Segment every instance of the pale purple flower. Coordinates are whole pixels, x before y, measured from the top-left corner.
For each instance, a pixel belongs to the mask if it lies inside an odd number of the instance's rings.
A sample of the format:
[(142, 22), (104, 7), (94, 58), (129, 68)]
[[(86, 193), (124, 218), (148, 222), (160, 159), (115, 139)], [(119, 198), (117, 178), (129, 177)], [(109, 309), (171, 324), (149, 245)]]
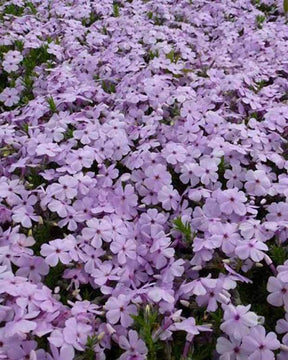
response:
[(285, 306), (285, 309), (288, 309), (288, 285), (286, 282), (282, 282), (278, 277), (269, 277), (267, 285), (267, 289), (270, 293), (267, 298), (267, 301), (274, 306)]
[(225, 190), (223, 191), (218, 194), (218, 200), (220, 208), (220, 209), (224, 214), (231, 215), (233, 212), (241, 216), (245, 215), (246, 213), (246, 206), (243, 204), (245, 203), (247, 199), (244, 193), (234, 188), (235, 189), (231, 189)]
[(209, 240), (210, 240), (213, 245), (213, 247), (221, 247), (224, 253), (228, 255), (232, 253), (237, 245), (241, 239), (240, 235), (237, 231), (237, 226), (236, 224), (232, 224), (226, 223), (227, 224), (217, 223), (213, 224), (213, 222), (209, 227), (209, 231), (212, 235)]
[(126, 242), (126, 239), (122, 237), (119, 237), (113, 241), (110, 246), (111, 251), (118, 256), (117, 257), (117, 258), (120, 265), (124, 265), (127, 261), (127, 257), (129, 259), (135, 260), (136, 258), (136, 244), (134, 240), (130, 239), (129, 238)]
[(129, 330), (128, 334), (128, 338), (122, 335), (119, 338), (119, 346), (126, 351), (121, 355), (119, 359), (124, 360), (131, 359), (134, 355), (136, 359), (138, 354), (139, 355), (146, 355), (148, 351), (144, 342), (141, 338), (140, 340), (137, 333), (135, 330)]
[(216, 349), (217, 351), (220, 355), (220, 360), (247, 360), (247, 353), (241, 343), (241, 340), (237, 340), (232, 337), (231, 336), (229, 341), (227, 338), (221, 337), (217, 339)]
[(70, 199), (74, 198), (77, 194), (77, 188), (78, 182), (75, 178), (71, 176), (66, 175), (59, 178), (59, 183), (55, 183), (48, 187), (47, 192), (50, 196), (56, 196), (58, 201), (59, 200), (63, 200), (66, 198)]
[(224, 312), (224, 322), (220, 325), (221, 330), (225, 332), (226, 334), (231, 335), (236, 339), (240, 339), (244, 336), (248, 334), (250, 330), (250, 328), (256, 326), (258, 322), (258, 316), (253, 312), (249, 311), (251, 307), (250, 305), (246, 306), (240, 305), (234, 307), (232, 304), (225, 307)]
[(26, 277), (33, 282), (38, 283), (41, 281), (42, 276), (47, 275), (49, 271), (49, 267), (41, 257), (37, 257), (35, 256), (33, 257), (23, 256), (18, 259), (17, 260), (17, 265), (19, 268), (16, 273), (17, 276), (21, 276)]
[(84, 347), (86, 343), (88, 335), (91, 335), (92, 331), (92, 329), (91, 325), (89, 325), (76, 319), (77, 318), (73, 317), (65, 321), (65, 327), (63, 331), (63, 335), (64, 341), (68, 344), (72, 345), (75, 349), (80, 350), (84, 350)]
[(4, 103), (5, 106), (10, 107), (11, 107), (19, 102), (20, 99), (19, 92), (16, 88), (9, 88), (7, 87), (1, 92), (0, 97), (0, 101)]
[(75, 241), (70, 237), (71, 238), (62, 239), (58, 239), (50, 241), (49, 244), (43, 244), (41, 247), (41, 255), (45, 257), (45, 261), (48, 265), (53, 267), (57, 265), (59, 261), (63, 264), (67, 264), (71, 261), (71, 257), (69, 253), (70, 250), (74, 247)]
[(288, 203), (286, 202), (280, 202), (276, 203), (274, 202), (267, 207), (268, 213), (266, 216), (267, 220), (270, 221), (288, 221)]
[(199, 325), (196, 325), (195, 319), (193, 317), (189, 317), (189, 318), (182, 320), (184, 321), (177, 322), (174, 324), (173, 329), (180, 331), (185, 331), (188, 335), (192, 336), (196, 335), (200, 333), (200, 331), (212, 331), (208, 327)]
[[(189, 184), (193, 187), (199, 183), (199, 176), (198, 165), (195, 163), (186, 163), (188, 164), (184, 164), (181, 169), (181, 174), (180, 179), (184, 184), (191, 183)], [(198, 173), (198, 177), (197, 175)]]
[(158, 194), (158, 199), (162, 204), (163, 208), (168, 211), (172, 209), (175, 210), (178, 206), (180, 198), (178, 191), (171, 186), (172, 185), (166, 186), (166, 185), (162, 187)]
[(259, 360), (263, 359), (267, 360), (271, 360), (275, 359), (273, 351), (278, 349), (280, 347), (280, 343), (277, 339), (276, 334), (272, 332), (270, 332), (266, 335), (265, 329), (262, 325), (258, 325), (252, 329), (248, 335), (244, 337), (243, 342), (243, 347), (250, 354), (247, 359), (252, 360)]
[(217, 164), (212, 159), (208, 158), (204, 158), (200, 160), (200, 164), (196, 170), (195, 168), (194, 174), (200, 178), (202, 184), (207, 185), (211, 182), (216, 182), (218, 178), (218, 173), (217, 175), (218, 168)]
[(224, 176), (228, 181), (227, 182), (227, 188), (231, 189), (232, 188), (236, 188), (240, 189), (243, 187), (243, 183), (245, 179), (245, 175), (240, 165), (234, 164), (236, 165), (233, 165), (231, 170), (229, 169), (226, 170)]
[(154, 286), (153, 288), (148, 291), (148, 295), (149, 299), (150, 299), (156, 303), (160, 302), (161, 300), (165, 301), (169, 303), (173, 303), (174, 301), (174, 296), (168, 291), (157, 286)]
[(174, 165), (178, 163), (182, 163), (185, 161), (186, 157), (186, 150), (181, 144), (177, 144), (172, 142), (167, 144), (166, 144), (162, 152), (163, 157), (165, 158), (168, 163)]
[(14, 51), (10, 50), (5, 55), (5, 57), (3, 63), (3, 67), (5, 71), (9, 72), (13, 72), (17, 71), (19, 67), (18, 65), (23, 59), (23, 57), (19, 51), (15, 50)]
[(157, 164), (156, 166), (154, 165), (149, 166), (146, 170), (145, 168), (145, 173), (146, 177), (143, 183), (147, 188), (157, 192), (158, 191), (165, 185), (169, 185), (171, 182), (171, 178), (172, 180), (170, 173), (167, 171), (165, 166), (161, 164)]
[(266, 195), (271, 187), (271, 183), (264, 170), (258, 170), (254, 171), (250, 170), (246, 173), (246, 179), (245, 188), (249, 194), (260, 196)]
[(119, 280), (118, 271), (120, 271), (116, 268), (113, 268), (113, 266), (111, 262), (105, 261), (99, 267), (94, 269), (92, 273), (92, 276), (95, 283), (96, 284), (100, 286), (104, 285), (107, 281), (115, 281)]
[(240, 241), (236, 247), (235, 252), (236, 255), (241, 259), (247, 259), (249, 256), (253, 261), (258, 262), (264, 259), (265, 253), (268, 249), (268, 246), (264, 243), (255, 239), (251, 239), (247, 240), (244, 240)]
[(105, 308), (107, 312), (106, 315), (107, 319), (111, 324), (115, 324), (119, 322), (120, 320), (121, 325), (126, 328), (130, 326), (133, 322), (133, 318), (129, 315), (135, 315), (137, 314), (137, 310), (136, 305), (132, 304), (130, 304), (130, 300), (124, 294), (120, 294), (117, 298), (115, 297), (110, 297), (107, 301), (105, 305)]
[(113, 202), (118, 214), (121, 215), (125, 215), (125, 216), (130, 218), (131, 216), (135, 214), (135, 207), (137, 204), (137, 196), (132, 185), (128, 184), (128, 186), (127, 184), (123, 190), (122, 186), (118, 186), (115, 190), (115, 198), (113, 198)]

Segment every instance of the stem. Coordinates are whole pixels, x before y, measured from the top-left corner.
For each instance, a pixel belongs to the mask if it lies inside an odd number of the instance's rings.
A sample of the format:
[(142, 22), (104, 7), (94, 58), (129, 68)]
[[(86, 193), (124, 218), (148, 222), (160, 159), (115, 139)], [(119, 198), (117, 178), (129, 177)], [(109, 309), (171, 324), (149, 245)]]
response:
[(183, 360), (187, 358), (189, 351), (190, 348), (193, 342), (194, 335), (191, 340), (186, 340), (185, 345), (183, 351), (183, 355), (182, 353)]

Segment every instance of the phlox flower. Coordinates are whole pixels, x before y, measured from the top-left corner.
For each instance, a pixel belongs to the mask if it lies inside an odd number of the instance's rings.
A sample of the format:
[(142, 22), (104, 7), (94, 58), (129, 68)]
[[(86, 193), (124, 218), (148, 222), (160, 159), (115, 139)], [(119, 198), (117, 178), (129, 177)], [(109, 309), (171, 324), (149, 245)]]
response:
[(267, 289), (270, 293), (267, 298), (267, 301), (274, 306), (285, 306), (285, 309), (288, 309), (288, 284), (282, 281), (277, 277), (269, 277), (267, 285)]
[(119, 359), (122, 360), (126, 360), (134, 358), (139, 360), (142, 358), (137, 356), (141, 355), (143, 360), (144, 360), (145, 357), (148, 351), (144, 342), (141, 338), (140, 340), (137, 333), (135, 330), (129, 330), (128, 334), (128, 338), (122, 335), (119, 338), (119, 346), (126, 351), (121, 355)]
[(231, 305), (227, 305), (224, 309), (224, 322), (220, 325), (221, 330), (230, 336), (231, 335), (237, 340), (248, 334), (250, 330), (250, 328), (256, 326), (258, 322), (258, 318), (256, 314), (250, 311), (250, 305), (246, 306), (241, 305), (235, 306)]
[(120, 294), (117, 298), (115, 297), (110, 297), (107, 301), (105, 305), (105, 308), (107, 312), (106, 315), (108, 321), (112, 324), (116, 324), (120, 321), (121, 325), (126, 328), (130, 326), (133, 322), (133, 318), (129, 315), (136, 315), (137, 313), (137, 308), (134, 304), (130, 304), (130, 300), (124, 294)]
[(264, 259), (265, 253), (268, 249), (268, 246), (264, 243), (255, 239), (248, 239), (250, 240), (239, 241), (237, 247), (236, 245), (235, 254), (241, 259), (247, 259), (249, 256), (253, 261), (258, 262)]
[(220, 355), (220, 360), (246, 360), (247, 358), (247, 353), (245, 349), (241, 343), (241, 340), (236, 340), (231, 335), (229, 339), (222, 337), (221, 337), (217, 339), (216, 349), (217, 351)]
[(271, 360), (275, 359), (274, 355), (273, 350), (277, 350), (280, 346), (280, 342), (278, 341), (275, 333), (270, 332), (266, 335), (265, 329), (262, 325), (258, 325), (252, 329), (249, 334), (243, 338), (243, 348), (250, 354), (247, 359), (252, 360), (264, 359)]
[(41, 252), (40, 250), (41, 255), (45, 257), (45, 262), (50, 266), (54, 267), (58, 264), (59, 260), (62, 264), (68, 264), (72, 259), (69, 253), (73, 248), (75, 243), (75, 240), (71, 237), (64, 239), (58, 239), (50, 241), (49, 244), (43, 244), (41, 247)]
[(238, 215), (242, 216), (246, 214), (246, 206), (243, 204), (245, 203), (247, 199), (244, 193), (234, 188), (235, 189), (231, 189), (225, 190), (223, 191), (218, 194), (218, 200), (220, 208), (221, 211), (225, 214), (230, 215), (234, 212)]
[(249, 194), (260, 196), (266, 195), (268, 193), (271, 186), (271, 183), (264, 170), (258, 170), (254, 171), (250, 170), (246, 173), (246, 179), (245, 188)]

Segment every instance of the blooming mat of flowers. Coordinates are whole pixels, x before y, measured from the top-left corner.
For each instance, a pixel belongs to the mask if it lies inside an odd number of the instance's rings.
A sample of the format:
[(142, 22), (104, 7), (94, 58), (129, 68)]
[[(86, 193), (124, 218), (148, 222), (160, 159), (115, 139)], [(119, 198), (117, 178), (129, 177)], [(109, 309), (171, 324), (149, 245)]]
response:
[(0, 359), (18, 360), (131, 359), (255, 360), (288, 359), (288, 203), (288, 57), (288, 1), (230, 0), (118, 0), (7, 0), (1, 1), (0, 138), (1, 143), (0, 212)]

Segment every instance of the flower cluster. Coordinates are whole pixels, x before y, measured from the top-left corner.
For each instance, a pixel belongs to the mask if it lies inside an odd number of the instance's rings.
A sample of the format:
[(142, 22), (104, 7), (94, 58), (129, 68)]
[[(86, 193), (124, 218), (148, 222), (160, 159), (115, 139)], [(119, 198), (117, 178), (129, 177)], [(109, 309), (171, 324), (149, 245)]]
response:
[(288, 155), (287, 148), (288, 120), (287, 3), (279, 0), (226, 0), (222, 1), (184, 0), (8, 0), (0, 3), (0, 153), (0, 358), (12, 360), (37, 360), (108, 359), (135, 360), (189, 357), (226, 360), (287, 359), (288, 353), (288, 227)]

